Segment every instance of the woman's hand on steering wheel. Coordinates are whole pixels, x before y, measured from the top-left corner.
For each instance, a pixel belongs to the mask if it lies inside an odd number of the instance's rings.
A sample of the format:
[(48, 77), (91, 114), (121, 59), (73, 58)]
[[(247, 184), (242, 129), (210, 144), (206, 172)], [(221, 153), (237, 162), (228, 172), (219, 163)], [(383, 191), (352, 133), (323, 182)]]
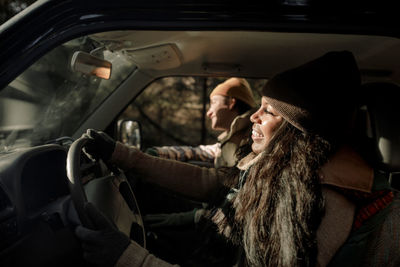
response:
[[(92, 156), (106, 160), (110, 158), (115, 148), (116, 142), (104, 133), (93, 130), (88, 130), (87, 134), (76, 140), (71, 145), (67, 157), (67, 174), (72, 200), (82, 226), (77, 228), (77, 234), (84, 244), (85, 258), (94, 264), (98, 249), (106, 254), (109, 252), (102, 249), (104, 238), (112, 240), (115, 238), (118, 242), (122, 241), (122, 247), (115, 245), (115, 249), (105, 246), (105, 249), (110, 250), (110, 253), (116, 253), (119, 257), (129, 243), (129, 236), (132, 236), (132, 225), (135, 223), (139, 225), (143, 236), (140, 236), (144, 247), (145, 245), (145, 233), (139, 209), (131, 188), (123, 173), (117, 174), (112, 173), (102, 177), (98, 177), (85, 184), (85, 189), (82, 183), (81, 162), (81, 153), (84, 148), (88, 149)], [(109, 222), (92, 204), (88, 204), (88, 198), (86, 191), (90, 192), (89, 199), (113, 222)]]
[(84, 252), (84, 259), (88, 262), (93, 264), (96, 266), (114, 266), (117, 261), (130, 243), (130, 238), (117, 229), (92, 203), (89, 202), (85, 204), (84, 209), (91, 222), (94, 229), (90, 229), (80, 225), (76, 227), (75, 233), (81, 241)]
[(96, 160), (100, 158), (106, 162), (107, 161), (111, 159), (112, 154), (114, 151), (116, 144), (115, 140), (114, 140), (109, 136), (106, 133), (92, 129), (88, 129), (84, 136), (88, 137), (88, 140), (84, 146), (84, 149), (86, 153), (94, 159)]

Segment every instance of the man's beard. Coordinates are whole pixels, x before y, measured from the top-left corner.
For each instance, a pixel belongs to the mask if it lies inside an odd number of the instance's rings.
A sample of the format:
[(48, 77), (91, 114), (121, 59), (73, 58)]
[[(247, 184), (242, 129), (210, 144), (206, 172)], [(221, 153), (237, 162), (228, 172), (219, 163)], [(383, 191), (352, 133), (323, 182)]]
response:
[(269, 153), (264, 152), (256, 163), (250, 167), (245, 183), (236, 195), (221, 208), (217, 210), (212, 219), (217, 224), (220, 232), (226, 236), (233, 242), (242, 246), (245, 252), (247, 263), (253, 266), (316, 266), (317, 253), (316, 232), (323, 216), (324, 207), (318, 172), (319, 168), (326, 160), (329, 149), (329, 145), (323, 140), (316, 138), (311, 140), (301, 140), (295, 144), (290, 144), (276, 147)]

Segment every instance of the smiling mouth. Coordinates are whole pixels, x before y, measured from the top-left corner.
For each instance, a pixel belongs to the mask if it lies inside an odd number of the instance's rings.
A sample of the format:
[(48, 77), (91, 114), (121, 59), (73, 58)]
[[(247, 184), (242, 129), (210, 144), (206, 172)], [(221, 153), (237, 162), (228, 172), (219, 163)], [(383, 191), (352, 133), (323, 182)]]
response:
[(260, 133), (261, 132), (255, 130), (254, 128), (252, 131), (252, 136), (253, 140), (254, 138), (256, 139), (263, 138), (264, 136), (264, 135)]
[(253, 131), (252, 132), (252, 136), (259, 137), (257, 138), (263, 137), (263, 135), (257, 132)]

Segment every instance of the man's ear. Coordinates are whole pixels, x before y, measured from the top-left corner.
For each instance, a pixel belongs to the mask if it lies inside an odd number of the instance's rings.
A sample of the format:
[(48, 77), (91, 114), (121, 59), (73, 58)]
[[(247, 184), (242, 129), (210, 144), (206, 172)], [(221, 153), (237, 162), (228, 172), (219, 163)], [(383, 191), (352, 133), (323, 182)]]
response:
[(236, 99), (232, 97), (229, 98), (229, 102), (228, 106), (229, 110), (233, 110), (233, 107), (234, 109), (236, 103)]

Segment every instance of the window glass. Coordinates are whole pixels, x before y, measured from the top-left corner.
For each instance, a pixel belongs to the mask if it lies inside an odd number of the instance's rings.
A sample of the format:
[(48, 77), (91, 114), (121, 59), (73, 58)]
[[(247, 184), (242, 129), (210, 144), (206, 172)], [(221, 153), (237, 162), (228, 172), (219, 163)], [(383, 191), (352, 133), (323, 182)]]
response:
[[(126, 59), (124, 55), (118, 52), (111, 52), (94, 40), (88, 37), (81, 37), (59, 46), (48, 53), (32, 65), (0, 92), (0, 152), (11, 151), (16, 148), (43, 144), (52, 140), (65, 136), (72, 136), (74, 132), (79, 126), (104, 100), (108, 96), (134, 71), (135, 67), (131, 61)], [(80, 51), (93, 54), (112, 63), (112, 74), (110, 79), (106, 80), (71, 70), (71, 58), (75, 51)]]
[[(155, 81), (148, 86), (127, 108), (122, 114), (119, 119), (132, 119), (140, 122), (142, 130), (142, 148), (145, 149), (152, 146), (175, 145), (185, 145), (196, 146), (202, 144), (212, 144), (217, 141), (217, 137), (221, 132), (213, 131), (210, 127), (210, 120), (205, 116), (209, 106), (209, 96), (211, 92), (219, 83), (223, 82), (227, 78), (193, 77), (166, 77)], [(257, 103), (259, 103), (260, 96), (259, 92), (266, 81), (261, 79), (248, 79), (251, 86)]]

